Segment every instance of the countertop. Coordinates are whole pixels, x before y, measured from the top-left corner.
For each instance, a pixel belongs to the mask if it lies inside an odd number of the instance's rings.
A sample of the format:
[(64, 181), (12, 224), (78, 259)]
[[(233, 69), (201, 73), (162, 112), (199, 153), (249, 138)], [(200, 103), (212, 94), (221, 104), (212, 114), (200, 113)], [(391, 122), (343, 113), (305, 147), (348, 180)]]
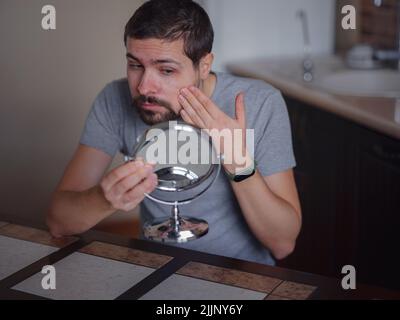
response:
[[(354, 97), (335, 94), (330, 93), (319, 87), (317, 83), (311, 84), (307, 83), (302, 80), (302, 71), (301, 58), (283, 58), (264, 58), (233, 62), (227, 65), (228, 71), (236, 75), (264, 80), (280, 90), (283, 94), (299, 100), (318, 108), (325, 110), (387, 135), (396, 139), (400, 139), (400, 101), (393, 98), (384, 98)], [(336, 71), (344, 68), (343, 64), (339, 58), (334, 56), (321, 56), (314, 57), (315, 69), (315, 78), (314, 82), (318, 82), (318, 75), (333, 71)]]
[[(342, 290), (340, 279), (327, 278), (322, 276), (207, 254), (175, 247), (88, 230), (84, 235), (54, 240), (47, 231), (28, 225), (17, 224), (12, 221), (0, 222), (0, 299), (87, 299), (128, 300), (132, 299), (173, 300), (293, 300), (320, 299), (400, 299), (400, 292), (358, 284), (356, 290)], [(44, 290), (41, 286), (44, 275), (41, 271), (43, 266), (53, 265), (56, 270), (57, 290)]]

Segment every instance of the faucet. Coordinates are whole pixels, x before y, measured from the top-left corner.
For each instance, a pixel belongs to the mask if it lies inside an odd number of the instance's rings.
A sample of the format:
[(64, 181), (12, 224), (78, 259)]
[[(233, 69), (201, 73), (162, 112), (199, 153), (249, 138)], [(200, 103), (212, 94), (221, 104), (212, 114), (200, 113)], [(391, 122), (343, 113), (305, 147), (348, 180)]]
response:
[[(375, 60), (382, 61), (397, 61), (397, 69), (400, 70), (400, 1), (397, 1), (396, 6), (397, 4), (397, 30), (396, 34), (397, 38), (397, 50), (375, 50), (373, 55), (373, 59)], [(383, 4), (383, 0), (373, 0), (375, 6), (380, 8)]]
[(296, 14), (297, 17), (301, 20), (302, 24), (303, 37), (304, 45), (304, 58), (302, 62), (303, 72), (303, 80), (306, 82), (310, 82), (314, 79), (313, 72), (314, 65), (313, 61), (311, 57), (311, 45), (309, 33), (309, 29), (307, 15), (305, 11), (303, 10), (299, 10)]

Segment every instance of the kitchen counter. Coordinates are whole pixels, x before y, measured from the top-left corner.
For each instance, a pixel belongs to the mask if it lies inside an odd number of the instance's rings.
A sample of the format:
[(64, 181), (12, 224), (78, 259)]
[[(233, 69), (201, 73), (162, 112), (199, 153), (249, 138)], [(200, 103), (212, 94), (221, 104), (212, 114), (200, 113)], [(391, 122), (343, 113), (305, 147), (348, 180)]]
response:
[(280, 90), (283, 94), (330, 112), (387, 135), (400, 140), (400, 101), (392, 98), (377, 98), (344, 96), (327, 92), (318, 86), (318, 79), (319, 75), (338, 70), (343, 69), (343, 64), (339, 58), (331, 56), (314, 57), (315, 69), (315, 77), (314, 84), (307, 83), (302, 80), (302, 70), (301, 59), (297, 58), (272, 58), (256, 59), (231, 63), (227, 65), (228, 71), (239, 76), (256, 78), (264, 80)]
[[(94, 231), (90, 231), (80, 236), (54, 240), (48, 232), (29, 226), (0, 221), (0, 299), (105, 299), (200, 300), (264, 300), (347, 299), (400, 299), (400, 293), (380, 288), (358, 285), (356, 290), (345, 291), (341, 287), (341, 280), (233, 259), (183, 249), (151, 242), (132, 239)], [(56, 268), (56, 290), (44, 290), (40, 285), (44, 276), (41, 272), (42, 268), (50, 264)]]

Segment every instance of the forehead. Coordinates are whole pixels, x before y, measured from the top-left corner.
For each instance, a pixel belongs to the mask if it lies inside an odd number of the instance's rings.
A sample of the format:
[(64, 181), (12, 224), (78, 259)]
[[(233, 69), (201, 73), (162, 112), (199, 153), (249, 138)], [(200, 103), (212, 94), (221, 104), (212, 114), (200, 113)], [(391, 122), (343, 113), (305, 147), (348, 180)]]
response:
[(137, 58), (143, 62), (157, 60), (173, 59), (173, 60), (181, 62), (183, 64), (187, 64), (192, 62), (186, 55), (184, 51), (184, 43), (183, 39), (173, 41), (169, 41), (151, 38), (152, 39), (138, 39), (128, 38), (127, 43), (127, 53)]

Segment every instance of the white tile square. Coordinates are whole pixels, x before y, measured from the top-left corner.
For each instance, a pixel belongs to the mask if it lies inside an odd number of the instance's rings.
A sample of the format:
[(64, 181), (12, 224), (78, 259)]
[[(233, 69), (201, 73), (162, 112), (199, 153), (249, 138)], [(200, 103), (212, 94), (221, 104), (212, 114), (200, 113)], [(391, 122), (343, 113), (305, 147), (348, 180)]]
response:
[(261, 300), (265, 298), (266, 293), (259, 292), (218, 283), (200, 279), (174, 274), (144, 295), (140, 300)]
[(58, 250), (58, 248), (53, 247), (45, 245), (8, 237), (0, 235), (0, 280), (5, 278), (29, 265), (42, 258)]
[(152, 273), (155, 269), (136, 265), (77, 252), (75, 252), (54, 265), (56, 272), (56, 290), (44, 290), (41, 285), (42, 280), (45, 275), (40, 273), (36, 274), (17, 285), (13, 289), (56, 300), (113, 300)]

